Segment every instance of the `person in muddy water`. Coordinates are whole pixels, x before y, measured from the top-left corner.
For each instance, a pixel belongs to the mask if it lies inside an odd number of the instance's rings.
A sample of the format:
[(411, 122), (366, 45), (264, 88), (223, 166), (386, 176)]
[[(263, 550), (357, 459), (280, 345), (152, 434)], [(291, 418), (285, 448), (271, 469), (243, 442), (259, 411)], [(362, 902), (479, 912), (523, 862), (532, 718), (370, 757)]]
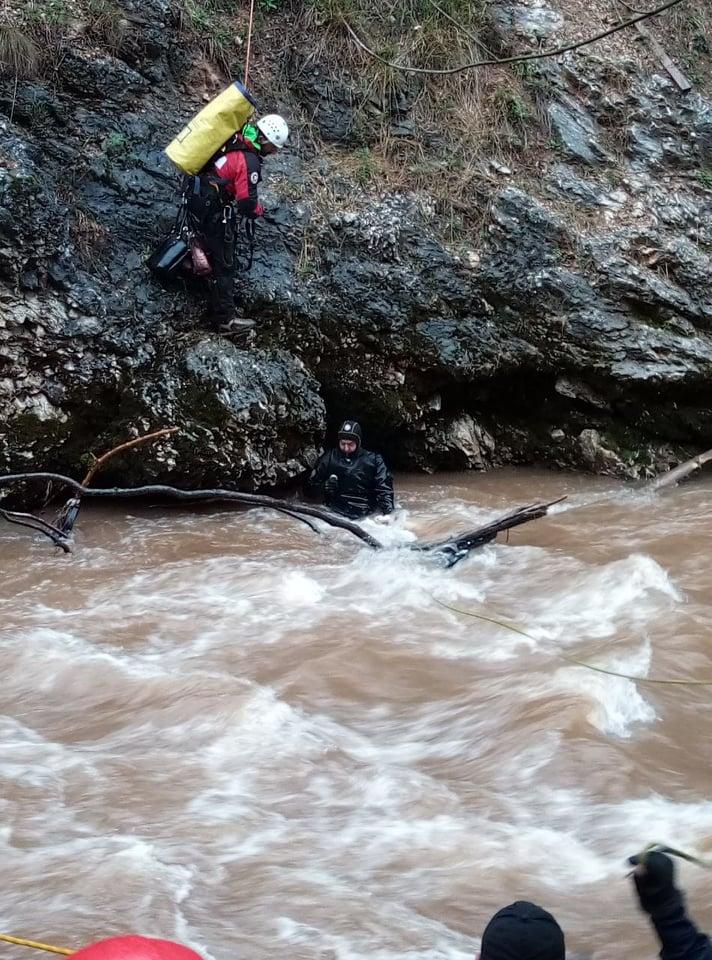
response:
[[(712, 945), (707, 935), (699, 932), (686, 913), (682, 894), (675, 885), (673, 861), (663, 852), (652, 852), (643, 858), (637, 856), (629, 858), (629, 863), (634, 866), (633, 879), (641, 908), (649, 915), (661, 945), (660, 960), (712, 960)], [(517, 901), (497, 912), (488, 923), (483, 933), (479, 960), (577, 960), (574, 956), (566, 954), (564, 934), (554, 917), (542, 908), (530, 902)], [(585, 960), (583, 956), (578, 955), (578, 960)]]
[(210, 324), (218, 331), (239, 334), (247, 333), (255, 325), (252, 320), (235, 316), (236, 241), (238, 230), (238, 218), (244, 218), (248, 232), (254, 230), (254, 221), (265, 213), (258, 199), (258, 185), (262, 179), (262, 160), (285, 146), (289, 133), (287, 122), (279, 115), (271, 114), (263, 117), (254, 124), (248, 124), (227, 143), (221, 154), (200, 176), (200, 192), (188, 197), (188, 210), (199, 223), (199, 237), (212, 269), (210, 284)]
[(363, 448), (361, 427), (356, 421), (346, 420), (338, 430), (338, 445), (322, 455), (305, 483), (305, 492), (308, 497), (321, 499), (328, 508), (351, 519), (361, 519), (373, 513), (379, 521), (394, 512), (394, 492), (392, 478), (381, 455)]

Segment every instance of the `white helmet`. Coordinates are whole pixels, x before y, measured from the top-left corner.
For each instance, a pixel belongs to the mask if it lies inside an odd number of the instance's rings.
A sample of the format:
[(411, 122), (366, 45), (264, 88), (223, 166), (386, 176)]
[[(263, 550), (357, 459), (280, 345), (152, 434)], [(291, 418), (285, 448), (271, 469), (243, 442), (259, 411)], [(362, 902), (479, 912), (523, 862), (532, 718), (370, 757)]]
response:
[(257, 121), (256, 126), (269, 142), (279, 150), (286, 144), (289, 134), (289, 129), (287, 123), (280, 115), (274, 114), (268, 114)]

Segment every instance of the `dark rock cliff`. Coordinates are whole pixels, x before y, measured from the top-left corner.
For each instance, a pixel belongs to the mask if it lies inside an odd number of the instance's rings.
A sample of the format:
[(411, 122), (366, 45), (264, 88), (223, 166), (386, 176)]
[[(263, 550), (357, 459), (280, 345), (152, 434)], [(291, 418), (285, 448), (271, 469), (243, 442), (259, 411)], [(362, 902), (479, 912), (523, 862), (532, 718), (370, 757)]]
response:
[[(539, 63), (527, 74), (550, 138), (546, 155), (525, 170), (482, 155), (480, 187), (471, 199), (480, 216), (478, 230), (448, 240), (440, 209), (425, 190), (390, 189), (375, 176), (360, 184), (336, 154), (299, 135), (299, 118), (308, 115), (324, 141), (350, 145), (357, 116), (353, 91), (325, 85), (289, 58), (296, 80), (275, 105), (289, 114), (296, 134), (293, 149), (266, 162), (265, 206), (254, 263), (243, 289), (246, 311), (258, 321), (254, 341), (246, 347), (206, 330), (200, 288), (160, 286), (146, 271), (146, 257), (174, 220), (178, 179), (161, 150), (202, 101), (185, 47), (174, 43), (175, 17), (169, 2), (151, 0), (127, 16), (112, 53), (78, 33), (49, 73), (33, 80), (7, 74), (0, 84), (0, 470), (55, 469), (77, 473), (83, 455), (159, 426), (179, 425), (180, 435), (114, 468), (114, 479), (252, 487), (282, 485), (303, 472), (328, 427), (344, 415), (361, 418), (370, 444), (382, 447), (395, 467), (481, 468), (507, 462), (542, 462), (636, 476), (712, 444), (712, 172), (712, 104), (694, 89), (682, 94), (669, 78), (633, 60), (574, 53)], [(547, 37), (564, 18), (541, 4), (492, 5), (492, 35), (506, 51), (518, 36)], [(388, 120), (397, 136), (422, 136), (409, 113), (417, 90), (405, 86)]]

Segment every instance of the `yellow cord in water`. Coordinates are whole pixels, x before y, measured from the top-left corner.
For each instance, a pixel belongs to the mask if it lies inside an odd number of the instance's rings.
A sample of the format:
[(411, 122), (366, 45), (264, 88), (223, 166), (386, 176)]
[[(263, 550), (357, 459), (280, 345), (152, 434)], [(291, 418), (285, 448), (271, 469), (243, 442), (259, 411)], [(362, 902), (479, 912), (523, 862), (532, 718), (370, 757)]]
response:
[[(574, 665), (586, 668), (592, 671), (636, 682), (652, 684), (702, 686), (712, 686), (712, 679), (702, 680), (689, 680), (656, 678), (636, 676), (600, 667), (566, 654), (558, 652), (556, 656)], [(536, 643), (537, 639), (515, 625), (500, 619), (479, 614), (453, 606), (433, 597), (436, 603), (453, 612), (469, 617), (500, 626), (526, 638)]]
[(13, 944), (24, 946), (57, 954), (68, 956), (74, 954), (76, 951), (67, 948), (59, 947), (31, 940), (19, 938), (8, 935), (0, 934), (0, 941), (4, 941)]

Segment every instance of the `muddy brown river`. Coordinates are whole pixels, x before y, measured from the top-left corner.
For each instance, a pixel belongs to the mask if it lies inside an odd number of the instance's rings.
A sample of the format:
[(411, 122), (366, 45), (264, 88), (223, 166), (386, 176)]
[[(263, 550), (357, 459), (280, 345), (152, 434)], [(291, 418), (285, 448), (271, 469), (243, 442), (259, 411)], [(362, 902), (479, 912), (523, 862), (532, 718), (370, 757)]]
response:
[[(712, 686), (657, 685), (596, 673), (562, 659), (562, 653), (635, 677), (712, 679), (712, 476), (657, 495), (605, 480), (521, 470), (475, 475), (398, 478), (401, 514), (392, 528), (366, 525), (394, 547), (376, 553), (344, 532), (326, 529), (322, 536), (280, 514), (122, 505), (84, 510), (71, 558), (18, 529), (0, 527), (1, 568), (0, 927), (2, 932), (74, 946), (127, 930), (178, 939), (214, 960), (471, 960), (490, 914), (513, 899), (533, 899), (554, 912), (566, 933), (568, 950), (600, 960), (653, 958), (659, 949), (626, 878), (625, 858), (654, 840), (712, 857)], [(396, 545), (414, 534), (427, 538), (475, 525), (523, 503), (563, 494), (569, 499), (549, 517), (515, 530), (448, 571)], [(679, 870), (694, 919), (712, 932), (712, 874), (684, 863)], [(517, 624), (528, 638), (493, 623), (454, 614), (437, 601)], [(2, 945), (2, 958), (28, 960), (46, 955)]]

